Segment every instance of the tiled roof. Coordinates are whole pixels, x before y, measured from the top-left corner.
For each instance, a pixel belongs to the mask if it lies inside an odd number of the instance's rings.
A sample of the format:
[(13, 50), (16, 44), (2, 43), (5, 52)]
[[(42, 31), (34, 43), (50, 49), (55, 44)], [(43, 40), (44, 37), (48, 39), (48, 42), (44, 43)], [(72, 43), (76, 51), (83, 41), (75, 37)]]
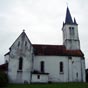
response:
[(84, 56), (84, 55), (81, 50), (66, 50), (65, 46), (63, 45), (33, 45), (34, 49), (34, 53), (35, 55), (48, 56), (46, 55), (51, 56)]
[[(63, 45), (41, 45), (33, 44), (34, 52), (35, 56), (36, 55), (48, 56), (46, 55), (51, 56), (84, 56), (84, 55), (81, 50), (66, 50), (65, 46)], [(5, 56), (9, 54), (9, 52), (5, 54)]]

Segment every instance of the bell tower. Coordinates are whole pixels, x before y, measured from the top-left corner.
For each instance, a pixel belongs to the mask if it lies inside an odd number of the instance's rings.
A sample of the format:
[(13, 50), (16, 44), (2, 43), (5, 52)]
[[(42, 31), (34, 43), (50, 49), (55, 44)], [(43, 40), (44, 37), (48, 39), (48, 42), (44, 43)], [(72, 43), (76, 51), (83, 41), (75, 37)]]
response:
[(78, 33), (78, 25), (75, 18), (74, 17), (74, 21), (73, 22), (68, 6), (67, 8), (65, 22), (63, 24), (62, 30), (63, 32), (63, 43), (65, 46), (67, 50), (80, 50), (80, 43)]

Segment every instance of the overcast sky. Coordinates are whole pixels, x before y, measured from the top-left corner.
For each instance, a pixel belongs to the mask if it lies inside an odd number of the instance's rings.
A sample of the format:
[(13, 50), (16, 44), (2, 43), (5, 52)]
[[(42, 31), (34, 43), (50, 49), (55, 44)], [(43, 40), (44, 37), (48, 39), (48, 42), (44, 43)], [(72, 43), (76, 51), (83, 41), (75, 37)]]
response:
[(65, 19), (67, 4), (69, 8), (72, 16), (73, 18), (75, 17), (77, 21), (78, 25), (79, 23), (78, 27), (80, 42), (82, 51), (84, 52), (85, 56), (86, 67), (88, 68), (88, 0), (0, 0), (0, 64), (3, 64), (4, 62), (4, 54), (8, 52), (9, 50), (9, 48), (20, 34), (21, 34), (22, 30), (25, 29), (25, 31), (28, 36), (30, 40), (33, 44), (52, 44), (59, 45), (63, 44), (62, 30), (61, 30), (63, 22)]

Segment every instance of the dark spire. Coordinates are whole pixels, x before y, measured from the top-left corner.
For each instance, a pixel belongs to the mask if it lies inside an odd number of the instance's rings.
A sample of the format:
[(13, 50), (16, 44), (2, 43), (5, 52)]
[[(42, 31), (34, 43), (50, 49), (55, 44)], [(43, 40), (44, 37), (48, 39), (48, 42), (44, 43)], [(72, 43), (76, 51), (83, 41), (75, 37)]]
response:
[(74, 17), (74, 24), (77, 25), (76, 19)]
[(63, 27), (65, 23), (63, 21)]
[(67, 8), (65, 21), (65, 24), (73, 24), (72, 18), (68, 7)]

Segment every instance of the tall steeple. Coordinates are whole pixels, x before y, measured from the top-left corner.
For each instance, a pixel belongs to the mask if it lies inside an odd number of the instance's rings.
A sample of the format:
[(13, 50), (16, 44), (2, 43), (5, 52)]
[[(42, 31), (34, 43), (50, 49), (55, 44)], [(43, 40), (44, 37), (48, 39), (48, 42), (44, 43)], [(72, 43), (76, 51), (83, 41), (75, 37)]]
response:
[(62, 27), (63, 35), (63, 44), (65, 45), (66, 49), (71, 50), (80, 50), (80, 43), (78, 33), (78, 25), (75, 19), (74, 20), (73, 22), (68, 6), (67, 8), (66, 13), (65, 23), (63, 23), (63, 29)]
[(73, 24), (73, 21), (68, 7), (67, 8), (65, 21), (65, 24)]

